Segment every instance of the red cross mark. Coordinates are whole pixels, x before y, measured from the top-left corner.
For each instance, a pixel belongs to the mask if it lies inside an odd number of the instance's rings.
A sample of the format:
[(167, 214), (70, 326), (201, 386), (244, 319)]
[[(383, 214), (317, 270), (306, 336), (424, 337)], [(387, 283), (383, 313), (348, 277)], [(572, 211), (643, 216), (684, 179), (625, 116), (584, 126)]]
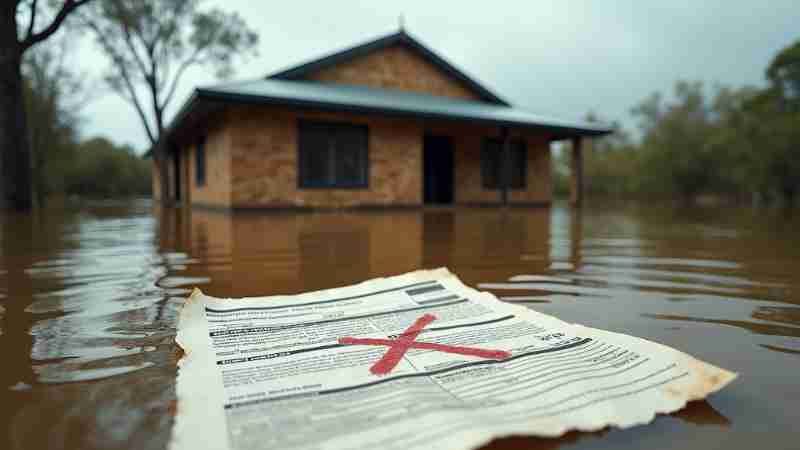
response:
[(435, 315), (425, 314), (394, 340), (385, 339), (343, 337), (339, 339), (339, 344), (354, 345), (388, 346), (389, 350), (370, 368), (370, 372), (376, 375), (384, 375), (389, 373), (399, 362), (408, 350), (412, 348), (438, 351), (442, 352), (481, 357), (481, 358), (502, 360), (512, 356), (508, 351), (490, 350), (468, 347), (448, 345), (415, 341), (418, 336), (426, 326), (436, 319)]

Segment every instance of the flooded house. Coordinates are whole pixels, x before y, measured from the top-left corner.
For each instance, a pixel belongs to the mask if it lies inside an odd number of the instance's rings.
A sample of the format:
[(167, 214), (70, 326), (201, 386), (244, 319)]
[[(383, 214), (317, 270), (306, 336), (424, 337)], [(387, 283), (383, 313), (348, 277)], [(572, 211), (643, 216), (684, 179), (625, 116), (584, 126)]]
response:
[(187, 205), (224, 209), (283, 208), (413, 207), (431, 204), (545, 206), (551, 203), (551, 142), (568, 141), (572, 146), (572, 203), (581, 203), (582, 153), (592, 138), (611, 132), (601, 126), (544, 116), (513, 106), (403, 30), (275, 73), (261, 79), (197, 88), (175, 117), (165, 135), (171, 162), (167, 173), (169, 192), (161, 193), (158, 175), (154, 169), (154, 197)]

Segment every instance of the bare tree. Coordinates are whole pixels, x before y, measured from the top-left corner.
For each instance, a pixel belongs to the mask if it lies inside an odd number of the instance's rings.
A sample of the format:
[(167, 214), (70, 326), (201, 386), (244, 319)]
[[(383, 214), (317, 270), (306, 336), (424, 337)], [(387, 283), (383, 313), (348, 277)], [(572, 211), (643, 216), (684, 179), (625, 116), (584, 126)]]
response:
[(151, 145), (151, 150), (160, 176), (162, 199), (167, 197), (167, 148), (162, 139), (165, 129), (165, 111), (173, 100), (181, 79), (188, 69), (198, 66), (212, 67), (219, 78), (231, 75), (234, 58), (253, 51), (258, 40), (257, 34), (247, 26), (244, 20), (236, 13), (227, 13), (214, 9), (206, 11), (200, 10), (201, 0), (106, 0), (94, 4), (81, 15), (86, 26), (92, 30), (98, 44), (111, 62), (104, 80), (135, 109)]
[(68, 16), (92, 0), (39, 1), (35, 0), (3, 0), (0, 4), (0, 176), (0, 208), (10, 206), (18, 210), (28, 210), (33, 207), (30, 140), (26, 120), (21, 67), (25, 52), (39, 43), (49, 38), (59, 30)]

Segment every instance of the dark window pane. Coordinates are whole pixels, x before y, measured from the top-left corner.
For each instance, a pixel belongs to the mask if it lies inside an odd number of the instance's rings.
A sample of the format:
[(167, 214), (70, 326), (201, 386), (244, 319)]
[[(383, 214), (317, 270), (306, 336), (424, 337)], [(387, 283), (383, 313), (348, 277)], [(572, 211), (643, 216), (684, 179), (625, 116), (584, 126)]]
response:
[(527, 150), (525, 140), (516, 140), (512, 142), (512, 163), (511, 184), (511, 188), (518, 189), (524, 189), (526, 186), (527, 164)]
[(337, 133), (336, 146), (336, 179), (338, 184), (356, 186), (366, 183), (366, 133), (360, 128), (348, 127), (339, 129)]
[(330, 148), (327, 130), (323, 127), (313, 124), (301, 124), (299, 133), (300, 183), (301, 186), (320, 186), (326, 184), (330, 178), (329, 163), (329, 158)]
[(335, 188), (340, 187), (366, 187), (368, 158), (367, 145), (367, 127), (332, 123), (301, 122), (299, 128), (299, 187), (308, 187)]
[(483, 185), (485, 189), (495, 189), (499, 186), (500, 170), (501, 142), (496, 139), (486, 139), (482, 148), (481, 161), (481, 166)]
[[(502, 140), (487, 138), (484, 142), (481, 157), (481, 169), (484, 189), (497, 189), (502, 188), (503, 178), (503, 145)], [(526, 185), (527, 163), (527, 151), (525, 141), (520, 139), (515, 139), (510, 142), (510, 173), (509, 188), (514, 189), (524, 189)]]
[(206, 183), (206, 171), (205, 138), (201, 138), (197, 143), (195, 151), (195, 178), (196, 185), (200, 186), (204, 186)]

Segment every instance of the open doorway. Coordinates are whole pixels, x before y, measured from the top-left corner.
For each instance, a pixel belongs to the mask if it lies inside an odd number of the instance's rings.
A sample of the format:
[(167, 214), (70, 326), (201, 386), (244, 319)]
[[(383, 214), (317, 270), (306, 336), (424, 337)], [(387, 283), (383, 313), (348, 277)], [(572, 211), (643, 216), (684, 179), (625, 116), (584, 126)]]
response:
[(452, 141), (448, 136), (425, 135), (423, 145), (423, 195), (425, 204), (452, 204), (454, 199), (454, 153)]
[(180, 203), (182, 200), (182, 184), (181, 161), (180, 155), (177, 151), (173, 153), (173, 162), (174, 184), (174, 198), (175, 202)]

